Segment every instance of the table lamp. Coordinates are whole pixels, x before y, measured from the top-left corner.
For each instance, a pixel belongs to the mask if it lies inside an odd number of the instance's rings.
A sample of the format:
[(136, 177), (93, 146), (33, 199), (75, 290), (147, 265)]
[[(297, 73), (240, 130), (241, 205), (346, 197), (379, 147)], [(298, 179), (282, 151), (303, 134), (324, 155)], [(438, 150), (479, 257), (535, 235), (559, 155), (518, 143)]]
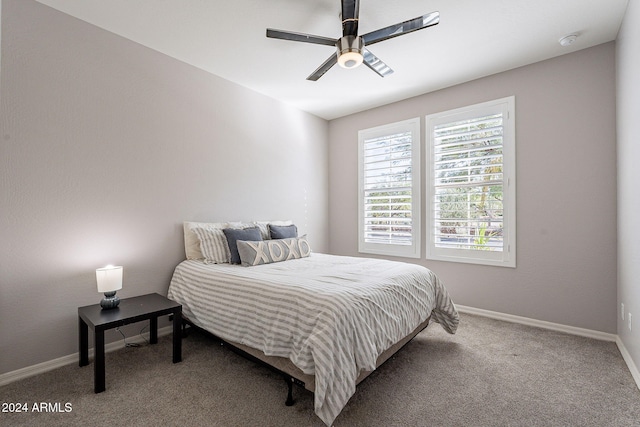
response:
[(98, 292), (104, 293), (104, 297), (100, 303), (102, 309), (111, 309), (116, 308), (119, 304), (120, 300), (118, 296), (116, 296), (116, 291), (122, 289), (123, 266), (107, 266), (107, 267), (96, 269), (96, 276)]

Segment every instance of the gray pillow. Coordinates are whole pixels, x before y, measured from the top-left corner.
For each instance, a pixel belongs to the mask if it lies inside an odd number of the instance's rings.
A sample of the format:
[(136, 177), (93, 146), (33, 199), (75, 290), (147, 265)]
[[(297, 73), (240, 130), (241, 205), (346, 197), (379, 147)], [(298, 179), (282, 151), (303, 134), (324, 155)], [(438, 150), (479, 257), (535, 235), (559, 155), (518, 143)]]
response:
[(231, 228), (225, 228), (223, 231), (228, 243), (230, 254), (230, 264), (240, 264), (241, 260), (238, 252), (237, 241), (241, 240), (246, 241), (261, 241), (262, 237), (258, 227), (252, 227), (241, 229)]
[(237, 240), (237, 247), (242, 265), (247, 266), (252, 266), (307, 257), (310, 255), (311, 251), (306, 235), (298, 238), (282, 239), (258, 241), (247, 241)]
[(297, 237), (297, 228), (294, 224), (284, 226), (269, 224), (269, 232), (272, 239), (282, 239), (293, 238)]

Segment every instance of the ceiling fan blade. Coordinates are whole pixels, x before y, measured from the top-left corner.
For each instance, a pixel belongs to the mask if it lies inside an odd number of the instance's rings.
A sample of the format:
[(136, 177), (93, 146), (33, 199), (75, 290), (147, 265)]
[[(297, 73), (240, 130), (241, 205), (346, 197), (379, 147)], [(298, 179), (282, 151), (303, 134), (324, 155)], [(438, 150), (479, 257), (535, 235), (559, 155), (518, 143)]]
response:
[(307, 80), (316, 81), (321, 77), (333, 66), (337, 63), (337, 55), (334, 53), (319, 67), (309, 76), (308, 75)]
[(343, 32), (343, 36), (357, 36), (358, 31), (359, 9), (359, 0), (342, 0), (342, 8), (341, 15)]
[(385, 40), (425, 28), (439, 24), (440, 12), (433, 12), (401, 23), (393, 25), (362, 35), (366, 46)]
[(272, 29), (268, 28), (266, 31), (266, 37), (272, 38), (316, 44), (331, 46), (335, 47), (337, 40), (326, 37), (294, 32)]
[(363, 51), (364, 63), (371, 69), (375, 72), (382, 77), (386, 76), (393, 73), (392, 69), (368, 50), (364, 49)]

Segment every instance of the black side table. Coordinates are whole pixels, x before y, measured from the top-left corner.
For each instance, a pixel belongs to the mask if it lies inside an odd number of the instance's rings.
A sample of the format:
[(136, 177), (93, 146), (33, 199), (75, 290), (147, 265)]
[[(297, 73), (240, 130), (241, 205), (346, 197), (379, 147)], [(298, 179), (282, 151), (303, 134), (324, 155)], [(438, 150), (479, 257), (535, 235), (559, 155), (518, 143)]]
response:
[(150, 319), (150, 344), (156, 344), (158, 340), (157, 334), (158, 324), (158, 316), (173, 314), (173, 363), (179, 363), (182, 359), (181, 324), (182, 305), (155, 293), (136, 297), (122, 299), (118, 307), (114, 309), (104, 310), (97, 304), (78, 308), (79, 326), (79, 366), (85, 366), (89, 364), (88, 351), (88, 326), (94, 331), (95, 343), (94, 378), (94, 390), (96, 394), (105, 390), (105, 352), (104, 331), (128, 324)]

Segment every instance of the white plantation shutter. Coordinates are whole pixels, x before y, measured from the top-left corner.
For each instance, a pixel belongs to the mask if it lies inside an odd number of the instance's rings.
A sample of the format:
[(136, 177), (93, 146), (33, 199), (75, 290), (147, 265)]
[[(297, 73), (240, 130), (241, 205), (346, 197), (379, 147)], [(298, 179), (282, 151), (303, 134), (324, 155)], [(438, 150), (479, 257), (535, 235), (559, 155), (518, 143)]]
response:
[(495, 265), (515, 266), (515, 169), (515, 142), (513, 128), (513, 97), (434, 115), (427, 117), (429, 152), (427, 163), (429, 167), (429, 227), (428, 258), (444, 260), (481, 263)]
[(503, 140), (502, 113), (448, 123), (434, 127), (433, 134), (434, 193), (433, 197), (435, 246), (440, 247), (456, 247), (473, 250), (503, 251), (503, 215), (502, 194), (503, 190), (502, 157)]
[(419, 181), (419, 119), (414, 119), (359, 132), (360, 207), (359, 212), (359, 252), (414, 257), (419, 257), (420, 219), (419, 212), (420, 200)]
[(364, 141), (364, 238), (366, 242), (406, 245), (411, 244), (411, 230), (412, 226), (411, 209), (412, 190), (411, 185), (411, 131), (371, 139)]

